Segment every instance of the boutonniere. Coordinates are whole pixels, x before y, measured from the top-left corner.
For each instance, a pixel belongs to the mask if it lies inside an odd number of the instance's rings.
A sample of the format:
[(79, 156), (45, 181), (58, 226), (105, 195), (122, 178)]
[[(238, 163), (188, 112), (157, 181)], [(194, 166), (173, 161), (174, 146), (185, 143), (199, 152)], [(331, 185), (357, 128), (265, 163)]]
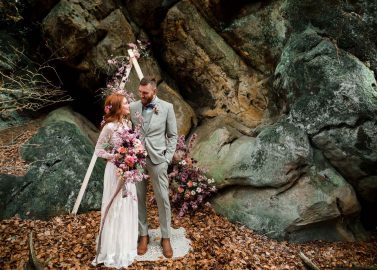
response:
[(159, 109), (157, 105), (155, 105), (153, 109), (153, 111), (157, 116), (159, 112)]

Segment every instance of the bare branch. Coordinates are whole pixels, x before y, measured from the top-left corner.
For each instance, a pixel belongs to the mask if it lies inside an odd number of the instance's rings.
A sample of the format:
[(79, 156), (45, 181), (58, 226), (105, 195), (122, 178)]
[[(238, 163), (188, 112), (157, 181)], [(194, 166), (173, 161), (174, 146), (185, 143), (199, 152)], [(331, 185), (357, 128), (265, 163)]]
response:
[(308, 267), (309, 269), (316, 270), (320, 270), (320, 268), (311, 261), (304, 253), (300, 251), (298, 255), (299, 255), (300, 259), (301, 258), (307, 268)]
[[(15, 111), (21, 111), (26, 110), (37, 111), (43, 108), (51, 105), (73, 101), (72, 97), (63, 89), (59, 86), (57, 86), (44, 75), (48, 71), (53, 73), (61, 84), (61, 80), (53, 66), (49, 65), (49, 61), (54, 59), (47, 60), (41, 65), (39, 65), (26, 56), (22, 50), (12, 47), (15, 57), (7, 57), (8, 65), (13, 68), (11, 71), (7, 72), (0, 71), (0, 114), (5, 115)], [(26, 67), (20, 67), (21, 58), (31, 65), (26, 65)]]

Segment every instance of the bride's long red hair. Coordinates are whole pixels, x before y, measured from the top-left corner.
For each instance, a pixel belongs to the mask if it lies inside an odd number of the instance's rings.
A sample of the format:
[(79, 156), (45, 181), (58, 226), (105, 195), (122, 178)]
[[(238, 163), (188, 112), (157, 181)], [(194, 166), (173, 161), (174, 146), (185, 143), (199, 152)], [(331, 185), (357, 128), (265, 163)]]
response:
[(105, 110), (104, 108), (105, 113), (101, 128), (107, 124), (107, 123), (114, 122), (122, 122), (123, 117), (122, 112), (122, 105), (123, 99), (127, 98), (123, 95), (119, 94), (111, 94), (106, 98), (105, 103)]

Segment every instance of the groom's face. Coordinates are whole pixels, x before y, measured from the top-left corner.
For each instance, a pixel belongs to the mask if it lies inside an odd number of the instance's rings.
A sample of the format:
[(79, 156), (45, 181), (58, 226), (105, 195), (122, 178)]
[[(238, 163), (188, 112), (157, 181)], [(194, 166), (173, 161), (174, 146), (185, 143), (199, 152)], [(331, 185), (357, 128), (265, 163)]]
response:
[(140, 85), (139, 88), (139, 93), (141, 100), (141, 102), (144, 106), (150, 103), (153, 99), (156, 93), (156, 88), (151, 85), (152, 84), (148, 84), (146, 85)]

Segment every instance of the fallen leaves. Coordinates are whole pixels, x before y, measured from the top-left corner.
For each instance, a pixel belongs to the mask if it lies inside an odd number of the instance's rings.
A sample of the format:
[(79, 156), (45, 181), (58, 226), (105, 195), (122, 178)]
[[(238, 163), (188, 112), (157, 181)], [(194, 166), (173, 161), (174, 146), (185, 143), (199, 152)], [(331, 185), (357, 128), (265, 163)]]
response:
[(21, 176), (25, 175), (28, 169), (29, 164), (20, 158), (19, 150), (20, 146), (29, 140), (38, 130), (41, 125), (42, 118), (30, 122), (24, 125), (16, 127), (12, 127), (1, 131), (0, 136), (0, 174), (10, 174), (14, 175)]
[[(305, 255), (322, 269), (333, 269), (334, 267), (369, 266), (377, 266), (377, 238), (375, 234), (369, 241), (350, 243), (343, 243), (339, 242), (331, 243), (319, 241), (303, 244), (297, 244), (276, 241), (255, 233), (241, 224), (233, 224), (215, 213), (211, 207), (205, 207), (193, 216), (177, 217), (177, 212), (173, 211), (173, 227), (184, 227), (187, 232), (187, 237), (192, 240), (192, 251), (185, 257), (173, 260), (162, 259), (155, 262), (134, 262), (128, 269), (287, 269), (303, 269), (303, 265), (298, 255), (300, 249)], [(38, 259), (44, 261), (52, 257), (48, 265), (48, 269), (95, 269), (90, 264), (95, 254), (95, 239), (98, 233), (100, 218), (100, 212), (92, 212), (75, 216), (65, 215), (56, 217), (48, 221), (34, 220), (22, 220), (16, 218), (0, 221), (0, 269), (21, 269), (28, 258), (27, 237), (30, 231), (35, 231), (34, 246)], [(158, 227), (157, 207), (153, 203), (149, 208), (149, 222), (152, 228)]]

